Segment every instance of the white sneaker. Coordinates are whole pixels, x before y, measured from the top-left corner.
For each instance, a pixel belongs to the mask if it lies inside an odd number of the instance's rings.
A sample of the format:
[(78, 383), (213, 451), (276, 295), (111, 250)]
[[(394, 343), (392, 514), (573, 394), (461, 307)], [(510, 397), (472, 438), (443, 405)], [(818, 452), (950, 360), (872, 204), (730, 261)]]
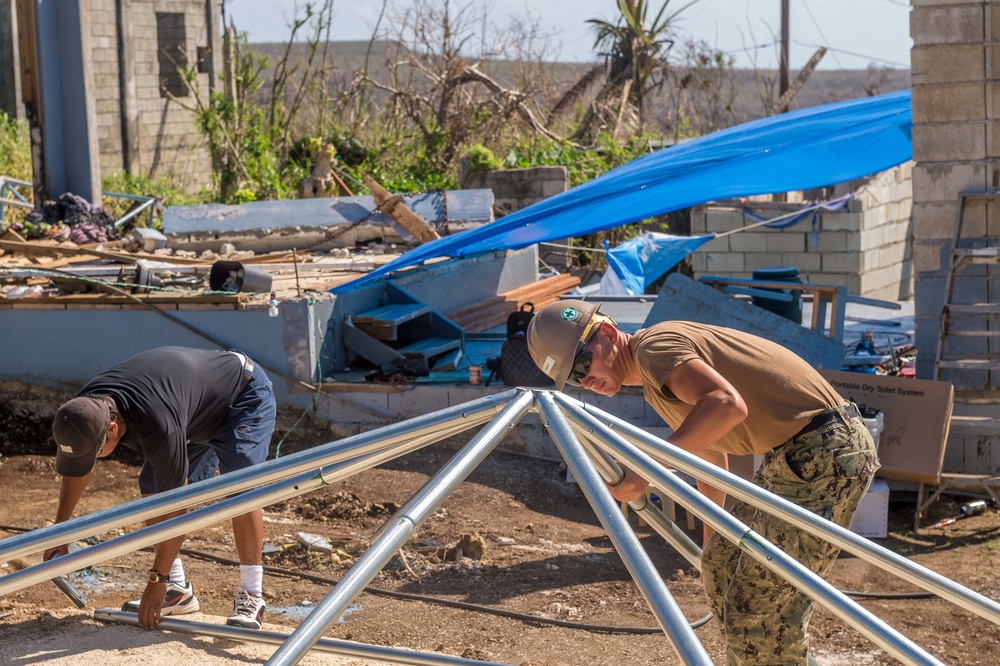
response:
[(226, 622), (227, 625), (251, 629), (261, 629), (263, 616), (266, 604), (263, 598), (254, 596), (241, 589), (235, 598), (233, 611)]
[[(185, 614), (197, 612), (200, 608), (199, 602), (193, 592), (193, 585), (189, 581), (183, 585), (167, 581), (166, 586), (166, 594), (161, 611), (161, 616)], [(137, 599), (123, 604), (121, 610), (135, 613), (139, 612), (141, 600)]]

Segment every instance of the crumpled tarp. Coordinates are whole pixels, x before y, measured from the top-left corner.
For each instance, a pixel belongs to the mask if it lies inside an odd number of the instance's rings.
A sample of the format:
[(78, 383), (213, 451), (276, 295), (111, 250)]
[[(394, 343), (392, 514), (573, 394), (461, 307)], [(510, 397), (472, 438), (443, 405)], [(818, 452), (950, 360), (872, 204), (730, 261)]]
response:
[(713, 200), (827, 186), (872, 174), (901, 164), (912, 158), (910, 92), (905, 91), (807, 108), (746, 123), (651, 153), (579, 186), (515, 212), (492, 223), (419, 246), (369, 274), (331, 290), (338, 294), (397, 270), (441, 256), (458, 257), (486, 251), (523, 248), (535, 243), (585, 235)]
[(706, 242), (712, 239), (715, 235), (689, 236), (680, 236), (647, 231), (612, 248), (604, 241), (607, 263), (629, 295), (641, 295), (647, 287)]

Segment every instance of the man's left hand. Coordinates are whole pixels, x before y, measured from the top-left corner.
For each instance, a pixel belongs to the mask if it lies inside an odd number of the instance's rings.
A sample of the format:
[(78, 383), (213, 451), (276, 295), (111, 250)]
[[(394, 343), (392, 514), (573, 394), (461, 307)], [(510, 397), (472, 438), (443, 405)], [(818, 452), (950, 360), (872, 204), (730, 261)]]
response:
[(147, 583), (145, 590), (141, 598), (138, 619), (141, 626), (147, 629), (154, 629), (161, 619), (161, 613), (166, 594), (166, 583)]
[(624, 476), (621, 482), (616, 485), (607, 484), (613, 497), (618, 501), (625, 502), (631, 501), (643, 495), (650, 483), (635, 472), (626, 467), (622, 466)]

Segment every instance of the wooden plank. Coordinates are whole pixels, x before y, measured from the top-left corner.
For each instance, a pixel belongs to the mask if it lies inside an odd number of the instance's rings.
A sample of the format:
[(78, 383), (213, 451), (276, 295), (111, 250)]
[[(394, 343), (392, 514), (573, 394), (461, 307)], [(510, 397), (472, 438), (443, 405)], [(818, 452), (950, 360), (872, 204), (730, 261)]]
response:
[(380, 210), (398, 223), (420, 244), (439, 239), (439, 234), (429, 225), (414, 213), (403, 203), (401, 197), (394, 197), (367, 173), (362, 173), (364, 181), (372, 193), (375, 201)]
[(89, 255), (100, 258), (123, 263), (135, 263), (141, 259), (146, 259), (182, 265), (193, 265), (206, 264), (205, 260), (195, 258), (169, 257), (143, 253), (116, 252), (100, 251), (88, 248), (71, 248), (54, 245), (48, 245), (37, 242), (22, 242), (0, 240), (0, 249), (20, 253), (26, 256), (72, 256)]
[[(188, 304), (200, 303), (237, 305), (247, 298), (246, 294), (196, 294), (160, 293), (158, 294), (133, 294), (135, 299), (155, 305), (183, 303)], [(64, 305), (131, 304), (137, 304), (135, 300), (124, 295), (112, 294), (98, 294), (71, 294), (32, 300), (50, 301)]]

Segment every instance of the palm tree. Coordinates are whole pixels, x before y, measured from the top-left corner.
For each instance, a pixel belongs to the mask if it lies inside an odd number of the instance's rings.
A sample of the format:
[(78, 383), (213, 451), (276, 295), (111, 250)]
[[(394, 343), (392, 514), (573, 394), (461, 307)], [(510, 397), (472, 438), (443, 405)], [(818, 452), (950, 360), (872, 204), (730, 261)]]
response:
[(553, 108), (550, 119), (569, 108), (598, 80), (603, 79), (603, 84), (588, 108), (573, 138), (582, 139), (592, 138), (597, 125), (611, 128), (616, 135), (622, 128), (642, 133), (644, 127), (644, 98), (648, 91), (663, 83), (656, 80), (655, 74), (668, 68), (667, 56), (673, 45), (674, 23), (679, 14), (699, 0), (692, 0), (675, 11), (667, 12), (671, 0), (665, 0), (651, 22), (647, 22), (649, 0), (617, 0), (619, 15), (613, 23), (602, 19), (589, 19), (595, 30), (595, 49), (603, 61), (584, 75), (559, 101)]

